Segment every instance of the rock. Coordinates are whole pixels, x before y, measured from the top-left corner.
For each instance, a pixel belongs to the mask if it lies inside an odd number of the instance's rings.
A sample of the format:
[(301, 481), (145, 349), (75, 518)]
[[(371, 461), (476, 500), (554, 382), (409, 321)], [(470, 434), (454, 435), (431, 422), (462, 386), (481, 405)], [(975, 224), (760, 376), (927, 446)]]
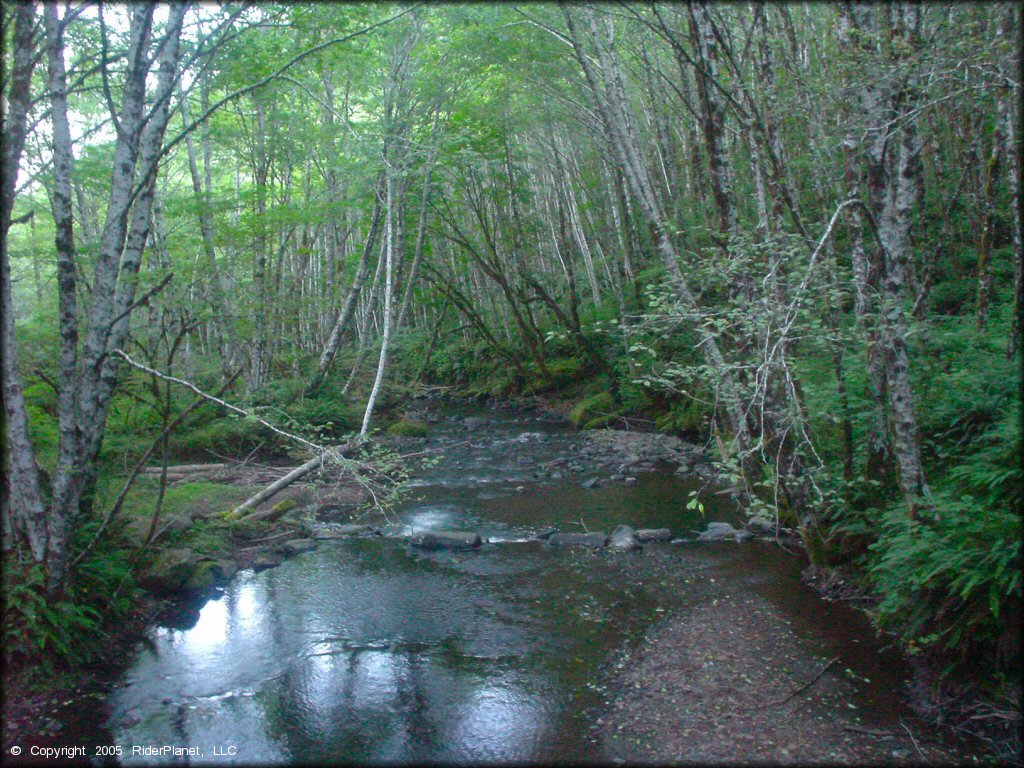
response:
[(624, 478), (624, 482), (627, 484), (632, 484), (636, 483), (636, 477), (630, 476), (628, 476)]
[(428, 432), (426, 424), (421, 421), (414, 420), (410, 418), (403, 418), (398, 421), (390, 425), (387, 430), (388, 435), (396, 437), (409, 437), (422, 438), (427, 436)]
[(265, 550), (257, 553), (250, 566), (257, 572), (280, 565), (283, 561), (283, 557), (275, 551)]
[(685, 475), (690, 474), (691, 470), (690, 466), (685, 462), (681, 462), (675, 471), (675, 474), (680, 475)]
[(277, 549), (285, 556), (292, 556), (306, 552), (315, 549), (317, 545), (313, 539), (305, 538), (300, 538), (287, 541), (281, 544)]
[(218, 565), (215, 561), (209, 560), (204, 560), (197, 563), (192, 573), (186, 581), (183, 587), (186, 591), (204, 592), (213, 586), (218, 580), (219, 572)]
[(563, 479), (564, 476), (562, 472), (561, 472), (556, 471), (551, 473), (550, 478), (550, 479), (555, 480), (559, 480)]
[(602, 532), (580, 533), (564, 533), (560, 532), (552, 535), (548, 538), (548, 542), (552, 545), (557, 546), (582, 546), (594, 548), (600, 548), (604, 547), (607, 541), (607, 536)]
[(231, 579), (239, 569), (235, 562), (227, 560), (214, 561), (213, 569), (216, 580), (225, 582)]
[(618, 525), (612, 532), (608, 540), (608, 545), (610, 548), (622, 551), (631, 551), (641, 549), (642, 547), (635, 531), (631, 527), (623, 525)]
[(464, 417), (461, 422), (464, 429), (468, 431), (476, 431), (487, 423), (487, 419), (480, 417)]
[(478, 548), (482, 543), (481, 537), (476, 532), (446, 531), (435, 531), (416, 535), (410, 541), (410, 546), (432, 551), (439, 550), (466, 550)]
[(193, 550), (186, 548), (167, 549), (160, 553), (140, 577), (139, 583), (144, 589), (157, 594), (167, 594), (183, 590), (196, 569), (199, 559)]
[(558, 532), (556, 528), (547, 528), (542, 530), (536, 534), (535, 538), (539, 540), (546, 540)]
[(775, 536), (776, 528), (772, 521), (764, 518), (753, 518), (746, 523), (746, 530), (755, 535)]
[(615, 473), (617, 474), (612, 474), (609, 478), (610, 481), (620, 481), (624, 480), (624, 475), (619, 473)]
[(732, 538), (738, 541), (743, 541), (750, 538), (751, 534), (747, 531), (738, 529), (727, 523), (719, 522), (710, 522), (706, 531), (699, 533), (699, 538), (704, 541), (718, 541)]
[(322, 540), (356, 536), (381, 535), (381, 531), (375, 527), (367, 524), (362, 524), (350, 523), (329, 527), (317, 528), (311, 532), (311, 538)]
[(599, 482), (599, 478), (595, 477), (592, 477), (580, 484), (583, 489), (591, 489), (595, 487)]
[(636, 533), (640, 542), (660, 542), (669, 541), (673, 538), (670, 529), (664, 528), (659, 529), (639, 529)]

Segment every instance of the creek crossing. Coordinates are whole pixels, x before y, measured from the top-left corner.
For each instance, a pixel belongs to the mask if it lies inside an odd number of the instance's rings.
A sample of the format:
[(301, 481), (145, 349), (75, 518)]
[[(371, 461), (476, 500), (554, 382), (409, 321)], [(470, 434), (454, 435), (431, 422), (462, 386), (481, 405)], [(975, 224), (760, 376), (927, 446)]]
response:
[[(317, 548), (263, 572), (243, 571), (203, 605), (193, 626), (154, 626), (110, 695), (107, 728), (124, 749), (123, 764), (181, 762), (181, 755), (132, 755), (131, 745), (199, 747), (191, 763), (593, 763), (607, 760), (592, 732), (594, 715), (606, 703), (602, 675), (618, 650), (636, 643), (663, 617), (701, 600), (703, 578), (731, 579), (733, 588), (755, 590), (799, 629), (809, 648), (824, 659), (839, 656), (858, 681), (857, 702), (866, 714), (891, 719), (905, 672), (880, 646), (862, 615), (824, 602), (798, 580), (803, 559), (767, 541), (647, 545), (640, 552), (556, 548), (534, 538), (543, 529), (610, 532), (618, 523), (638, 528), (670, 528), (676, 537), (690, 536), (711, 520), (740, 522), (727, 492), (664, 467), (583, 489), (585, 479), (606, 473), (549, 469), (576, 460), (582, 436), (560, 422), (531, 412), (429, 400), (419, 402), (431, 432), (414, 450), (436, 450), (437, 462), (418, 473), (410, 492), (382, 525), (387, 536), (322, 541)], [(667, 548), (692, 575), (687, 588), (666, 597), (623, 569), (628, 560), (649, 557), (652, 548)], [(424, 551), (408, 548), (408, 536), (431, 530), (477, 531), (488, 543), (473, 551)], [(685, 508), (694, 489), (700, 489), (706, 515)]]

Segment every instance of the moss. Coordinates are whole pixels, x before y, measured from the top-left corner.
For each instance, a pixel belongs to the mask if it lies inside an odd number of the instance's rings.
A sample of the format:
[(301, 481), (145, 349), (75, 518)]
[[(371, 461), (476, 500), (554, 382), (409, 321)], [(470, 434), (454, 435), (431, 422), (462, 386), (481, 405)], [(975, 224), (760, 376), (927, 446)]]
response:
[(214, 585), (218, 578), (220, 571), (217, 563), (211, 560), (205, 560), (198, 563), (192, 573), (186, 581), (183, 587), (187, 590), (198, 591), (205, 591)]
[(297, 502), (293, 499), (289, 498), (278, 502), (272, 506), (271, 511), (276, 514), (285, 514), (298, 506)]
[(404, 418), (393, 424), (387, 429), (387, 433), (392, 436), (407, 437), (427, 437), (427, 429), (426, 425), (420, 422)]
[(573, 407), (568, 416), (571, 423), (579, 429), (593, 429), (605, 426), (617, 416), (617, 409), (613, 396), (608, 392), (601, 392), (582, 400)]

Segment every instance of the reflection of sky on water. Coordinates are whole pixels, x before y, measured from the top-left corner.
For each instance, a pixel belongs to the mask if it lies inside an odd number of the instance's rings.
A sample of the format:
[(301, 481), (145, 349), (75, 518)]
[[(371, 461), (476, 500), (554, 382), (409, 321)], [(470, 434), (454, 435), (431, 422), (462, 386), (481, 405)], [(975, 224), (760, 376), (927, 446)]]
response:
[[(466, 574), (457, 566), (407, 554), (399, 543), (375, 541), (322, 546), (319, 559), (293, 559), (276, 569), (258, 574), (243, 572), (220, 597), (206, 602), (189, 630), (155, 629), (150, 648), (139, 656), (124, 686), (112, 698), (112, 727), (119, 741), (183, 744), (205, 739), (212, 745), (247, 739), (252, 749), (236, 757), (243, 762), (293, 758), (299, 762), (529, 759), (538, 735), (559, 711), (545, 697), (556, 688), (539, 660), (551, 642), (508, 622), (513, 607), (494, 593), (497, 578), (509, 584), (531, 568), (505, 549), (479, 553), (483, 572)], [(491, 579), (484, 581), (488, 562), (493, 562)], [(508, 666), (525, 668), (510, 676)]]
[(481, 684), (471, 695), (445, 738), (463, 759), (483, 756), (496, 759), (528, 759), (545, 729), (545, 719), (541, 716), (544, 708), (523, 690), (511, 686), (493, 685), (481, 680)]

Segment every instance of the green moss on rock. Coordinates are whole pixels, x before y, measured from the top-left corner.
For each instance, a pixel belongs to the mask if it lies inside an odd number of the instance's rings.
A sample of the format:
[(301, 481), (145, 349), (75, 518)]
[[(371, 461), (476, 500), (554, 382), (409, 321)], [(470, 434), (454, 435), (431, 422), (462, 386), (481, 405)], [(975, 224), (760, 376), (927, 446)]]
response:
[(421, 422), (403, 418), (389, 427), (387, 433), (392, 436), (407, 437), (427, 437), (427, 426)]

